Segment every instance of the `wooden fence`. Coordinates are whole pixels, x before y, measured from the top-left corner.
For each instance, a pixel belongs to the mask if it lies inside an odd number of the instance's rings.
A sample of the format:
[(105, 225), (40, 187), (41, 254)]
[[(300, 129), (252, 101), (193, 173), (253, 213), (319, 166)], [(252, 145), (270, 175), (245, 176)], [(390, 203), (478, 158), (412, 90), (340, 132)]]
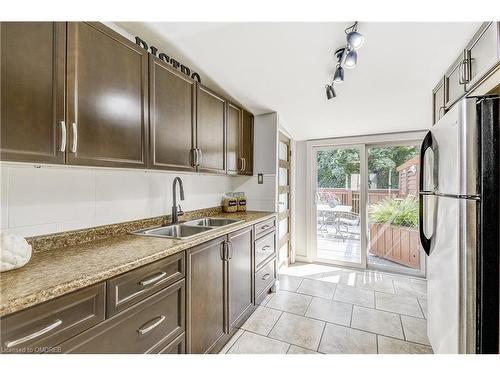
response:
[[(352, 211), (359, 214), (360, 200), (360, 194), (359, 190), (354, 190), (331, 188), (319, 188), (318, 190), (319, 200), (324, 203), (330, 203), (335, 199), (339, 201), (339, 203), (343, 205), (352, 206)], [(368, 204), (370, 205), (378, 202), (386, 198), (391, 197), (395, 198), (399, 197), (399, 189), (394, 189), (390, 190), (386, 189), (374, 189), (368, 191)]]

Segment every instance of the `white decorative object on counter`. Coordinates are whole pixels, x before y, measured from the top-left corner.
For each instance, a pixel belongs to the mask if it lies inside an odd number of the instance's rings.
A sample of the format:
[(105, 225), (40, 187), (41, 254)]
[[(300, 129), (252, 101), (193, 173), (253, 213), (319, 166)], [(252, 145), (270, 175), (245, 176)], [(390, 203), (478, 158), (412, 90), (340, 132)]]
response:
[(14, 269), (19, 268), (27, 264), (31, 257), (32, 252), (32, 248), (23, 237), (15, 234), (5, 233), (1, 233), (0, 246), (0, 272), (8, 271)]

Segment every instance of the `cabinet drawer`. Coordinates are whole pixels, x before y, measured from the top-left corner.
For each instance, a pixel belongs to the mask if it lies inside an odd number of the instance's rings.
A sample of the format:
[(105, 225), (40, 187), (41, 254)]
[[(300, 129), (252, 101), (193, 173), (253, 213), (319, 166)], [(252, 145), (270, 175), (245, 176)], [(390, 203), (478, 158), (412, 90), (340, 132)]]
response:
[(174, 338), (184, 332), (185, 326), (184, 310), (185, 302), (185, 280), (183, 279), (140, 302), (136, 305), (107, 320), (95, 327), (65, 342), (61, 345), (63, 353), (148, 353), (153, 352), (169, 343)]
[(276, 250), (276, 232), (274, 231), (266, 235), (255, 241), (255, 270), (258, 270), (265, 262), (267, 260), (275, 254)]
[(104, 309), (105, 303), (105, 284), (101, 283), (38, 305), (8, 316), (1, 319), (1, 344), (3, 353), (35, 353), (43, 351), (43, 348), (56, 346), (65, 340), (80, 333), (105, 319)]
[(184, 354), (185, 352), (185, 333), (183, 333), (169, 344), (158, 352), (158, 354)]
[(264, 234), (269, 232), (275, 229), (276, 224), (276, 220), (277, 219), (274, 218), (267, 220), (257, 224), (254, 225), (255, 238), (259, 238), (263, 236)]
[(163, 288), (185, 277), (185, 252), (181, 252), (151, 264), (142, 267), (111, 279), (107, 283), (107, 317), (112, 316)]
[(276, 260), (274, 259), (262, 268), (262, 269), (255, 273), (255, 291), (256, 301), (258, 296), (264, 292), (271, 284), (275, 282), (276, 278)]

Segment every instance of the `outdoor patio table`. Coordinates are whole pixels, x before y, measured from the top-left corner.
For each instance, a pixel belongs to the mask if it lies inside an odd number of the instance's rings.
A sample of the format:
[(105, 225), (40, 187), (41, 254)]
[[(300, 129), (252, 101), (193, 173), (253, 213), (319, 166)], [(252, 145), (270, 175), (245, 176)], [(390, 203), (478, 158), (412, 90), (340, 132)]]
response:
[(337, 205), (333, 207), (323, 204), (317, 204), (317, 212), (322, 216), (322, 221), (321, 225), (319, 229), (324, 228), (322, 227), (326, 226), (328, 216), (332, 215), (334, 217), (333, 226), (336, 231), (336, 233), (340, 235), (343, 240), (343, 236), (341, 233), (340, 228), (340, 224), (339, 220), (336, 220), (337, 215), (344, 213), (350, 213), (352, 210), (352, 206), (342, 205)]

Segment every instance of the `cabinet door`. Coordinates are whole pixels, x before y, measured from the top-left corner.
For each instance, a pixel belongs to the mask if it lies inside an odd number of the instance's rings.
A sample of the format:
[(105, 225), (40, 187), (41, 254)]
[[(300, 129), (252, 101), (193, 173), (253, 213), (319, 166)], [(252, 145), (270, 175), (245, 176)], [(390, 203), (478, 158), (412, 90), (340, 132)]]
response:
[(242, 162), (240, 159), (240, 143), (241, 121), (241, 109), (232, 104), (227, 101), (226, 109), (227, 107), (227, 123), (226, 152), (227, 174), (237, 174), (243, 166)]
[(36, 22), (2, 22), (0, 26), (1, 42), (1, 119), (0, 123), (1, 135), (1, 160), (53, 163), (64, 163), (64, 140), (62, 136), (65, 132), (64, 90), (66, 43), (66, 23)]
[(465, 94), (464, 69), (464, 57), (462, 52), (450, 68), (445, 75), (445, 107), (449, 108), (458, 100)]
[(472, 40), (466, 48), (467, 57), (469, 62), (469, 81), (466, 87), (468, 90), (488, 73), (500, 60), (500, 22), (488, 22), (483, 24)]
[(252, 305), (252, 241), (252, 226), (233, 233), (228, 236), (229, 243), (228, 266), (229, 309), (228, 313), (230, 329), (239, 327), (243, 323), (242, 320)]
[(127, 167), (146, 167), (147, 113), (147, 78), (148, 60), (146, 51), (102, 24), (77, 22), (68, 24), (68, 63), (67, 70), (69, 138), (68, 164)]
[(253, 175), (253, 138), (254, 116), (250, 113), (244, 110), (243, 109), (242, 118), (242, 126), (240, 140), (240, 156), (243, 160), (244, 164), (242, 170), (239, 174), (248, 175)]
[(224, 99), (201, 85), (197, 85), (197, 147), (201, 150), (199, 171), (226, 173), (225, 162), (225, 101)]
[(150, 68), (149, 72), (150, 88), (150, 166), (154, 168), (182, 170), (194, 170), (191, 157), (193, 145), (192, 139), (194, 126), (194, 110), (195, 82), (185, 75), (171, 69), (162, 61), (150, 54)]
[(224, 244), (226, 237), (224, 236), (187, 250), (187, 332), (188, 336), (187, 341), (188, 353), (200, 354), (210, 352), (225, 335), (225, 306), (227, 298), (224, 286), (224, 270), (226, 263), (223, 259), (224, 255)]
[(445, 83), (444, 76), (436, 86), (433, 91), (433, 124), (437, 123), (441, 117), (445, 114), (445, 88), (444, 81)]

